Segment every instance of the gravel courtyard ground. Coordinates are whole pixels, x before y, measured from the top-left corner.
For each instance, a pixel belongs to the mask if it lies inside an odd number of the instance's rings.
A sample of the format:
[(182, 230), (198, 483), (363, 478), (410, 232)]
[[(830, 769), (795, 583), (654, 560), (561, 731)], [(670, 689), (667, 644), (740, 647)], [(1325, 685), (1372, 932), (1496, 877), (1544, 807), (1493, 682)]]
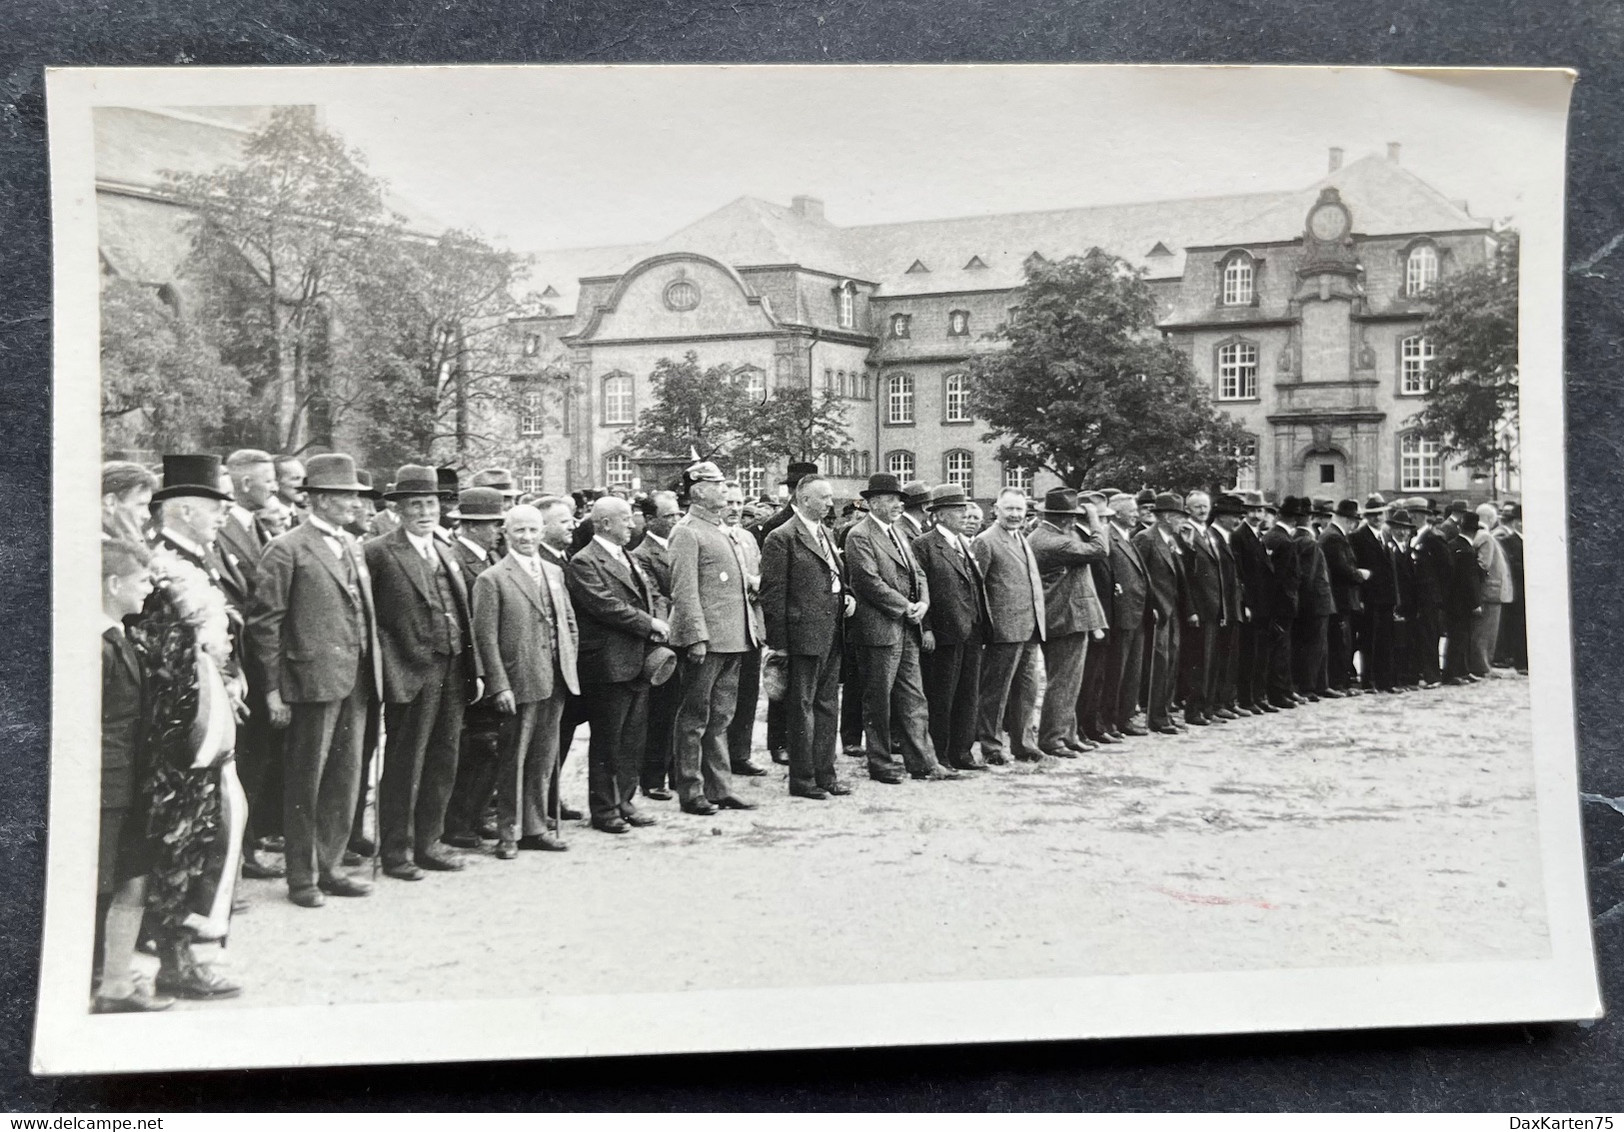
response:
[[(408, 884), (381, 877), (374, 895), (306, 911), (287, 902), (283, 882), (245, 882), (249, 911), (238, 918), (228, 950), (202, 949), (246, 985), (241, 999), (188, 1009), (727, 988), (1539, 958), (1547, 952), (1530, 751), (1527, 679), (1501, 675), (1472, 687), (1350, 699), (1107, 748), (1089, 757), (1007, 767), (953, 782), (872, 783), (856, 759), (839, 759), (855, 794), (823, 803), (787, 797), (782, 769), (737, 785), (761, 809), (703, 818), (680, 814), (674, 802), (646, 804), (661, 824), (616, 837), (570, 823), (568, 854), (524, 852), (510, 863), (470, 852), (467, 870)], [(568, 761), (566, 798), (585, 804), (585, 727)]]

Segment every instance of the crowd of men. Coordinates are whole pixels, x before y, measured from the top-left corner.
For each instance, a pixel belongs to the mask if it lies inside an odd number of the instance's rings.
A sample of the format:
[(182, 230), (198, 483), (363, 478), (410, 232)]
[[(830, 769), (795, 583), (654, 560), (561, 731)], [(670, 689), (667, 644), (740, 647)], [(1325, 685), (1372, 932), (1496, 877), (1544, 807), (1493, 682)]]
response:
[[(675, 490), (567, 496), (520, 494), (506, 469), (484, 469), (464, 488), (453, 469), (407, 464), (382, 491), (343, 453), (297, 459), (247, 451), (165, 457), (162, 478), (136, 463), (105, 464), (103, 481), (104, 723), (103, 896), (117, 904), (139, 855), (127, 824), (110, 834), (108, 816), (143, 788), (139, 673), (150, 664), (120, 633), (140, 619), (148, 552), (175, 554), (203, 570), (231, 609), (239, 695), (235, 761), (248, 812), (230, 858), (242, 878), (285, 881), (289, 900), (305, 909), (372, 893), (376, 874), (407, 883), (465, 868), (465, 853), (566, 852), (568, 822), (620, 836), (658, 821), (651, 800), (695, 816), (756, 808), (733, 783), (771, 772), (753, 757), (755, 722), (765, 699), (770, 759), (786, 765), (789, 796), (824, 803), (853, 792), (837, 758), (843, 747), (878, 784), (954, 780), (1014, 761), (1064, 759), (1154, 733), (1168, 735), (1362, 693), (1398, 693), (1482, 680), (1495, 664), (1527, 672), (1520, 509), (1407, 499), (1268, 499), (1257, 493), (1050, 490), (1040, 502), (1007, 488), (987, 514), (959, 488), (875, 476), (837, 518), (832, 484), (812, 464), (791, 464), (785, 501), (757, 506), (711, 462), (695, 462)], [(106, 913), (99, 1011), (163, 1010), (177, 997), (224, 998), (241, 989), (182, 952), (152, 990), (128, 977), (129, 899)], [(579, 725), (589, 727), (586, 812), (560, 797), (560, 769)]]

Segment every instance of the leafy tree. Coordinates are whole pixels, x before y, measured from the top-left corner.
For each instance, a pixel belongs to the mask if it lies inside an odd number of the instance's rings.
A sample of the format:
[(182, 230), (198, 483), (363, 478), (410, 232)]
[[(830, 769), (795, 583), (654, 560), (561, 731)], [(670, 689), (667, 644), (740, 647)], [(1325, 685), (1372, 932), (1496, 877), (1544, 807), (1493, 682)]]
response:
[(160, 299), (151, 288), (117, 277), (107, 282), (101, 297), (102, 426), (105, 446), (171, 452), (216, 447), (229, 415), (247, 391), (247, 383), (235, 369), (225, 364), (197, 325)]
[(1439, 441), (1441, 454), (1458, 466), (1489, 473), (1498, 467), (1515, 469), (1514, 449), (1503, 439), (1508, 429), (1514, 434), (1519, 417), (1518, 324), (1519, 233), (1511, 229), (1497, 234), (1495, 251), (1487, 262), (1438, 284), (1433, 294), (1433, 308), (1423, 327), (1436, 352), (1428, 374), (1433, 382), (1422, 409), (1408, 420), (1425, 437)]
[(1245, 435), (1236, 423), (1214, 410), (1185, 353), (1156, 336), (1155, 299), (1141, 272), (1114, 256), (1095, 250), (1053, 262), (1032, 258), (1010, 322), (997, 329), (991, 349), (973, 358), (969, 367), (972, 410), (992, 427), (984, 440), (1003, 440), (998, 458), (1016, 466), (1048, 469), (1074, 489), (1089, 484), (1198, 486), (1233, 478), (1233, 451)]
[(855, 443), (847, 430), (847, 411), (845, 402), (829, 390), (817, 395), (806, 386), (777, 387), (769, 397), (746, 414), (742, 422), (740, 447), (751, 454), (755, 460), (818, 461), (829, 454), (847, 450)]

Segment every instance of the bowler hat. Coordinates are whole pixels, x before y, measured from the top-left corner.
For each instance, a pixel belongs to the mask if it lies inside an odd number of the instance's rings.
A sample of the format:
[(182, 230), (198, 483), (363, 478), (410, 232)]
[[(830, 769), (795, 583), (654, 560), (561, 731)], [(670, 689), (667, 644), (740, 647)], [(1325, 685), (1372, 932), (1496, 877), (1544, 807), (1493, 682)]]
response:
[(903, 486), (903, 496), (905, 505), (909, 507), (922, 506), (930, 499), (930, 487), (922, 481), (914, 480)]
[(203, 453), (168, 455), (163, 456), (163, 487), (152, 494), (151, 501), (155, 503), (172, 498), (187, 497), (203, 497), (229, 502), (233, 497), (220, 489), (221, 459), (216, 455)]
[(1398, 506), (1389, 515), (1386, 523), (1390, 526), (1406, 527), (1413, 530), (1416, 525), (1407, 509)]
[(360, 492), (370, 486), (359, 482), (353, 458), (344, 453), (332, 453), (313, 456), (305, 464), (306, 475), (303, 489), (307, 491)]
[(1312, 497), (1310, 513), (1314, 516), (1322, 516), (1329, 517), (1335, 513), (1333, 501), (1328, 497)]
[(1157, 512), (1171, 512), (1188, 515), (1183, 498), (1176, 493), (1164, 492), (1153, 495), (1153, 510)]
[(1334, 513), (1337, 517), (1355, 519), (1359, 517), (1360, 511), (1357, 501), (1352, 499), (1343, 499), (1336, 504)]
[(870, 499), (880, 495), (893, 495), (903, 498), (904, 494), (901, 484), (896, 476), (886, 473), (875, 473), (869, 478), (867, 487), (859, 493), (864, 499)]
[(1135, 494), (1135, 500), (1136, 506), (1142, 506), (1148, 504), (1153, 504), (1156, 498), (1156, 493), (1149, 489), (1144, 489)]
[(443, 466), (435, 469), (435, 474), (437, 485), (437, 493), (448, 502), (455, 499), (459, 493), (459, 477), (456, 469), (448, 466)]
[(395, 476), (393, 488), (386, 494), (386, 498), (393, 500), (414, 496), (440, 495), (440, 481), (435, 469), (424, 465), (407, 464), (400, 467)]
[(1079, 515), (1087, 513), (1078, 505), (1078, 492), (1073, 489), (1061, 487), (1051, 489), (1046, 493), (1040, 509), (1045, 514), (1064, 514)]
[(1246, 501), (1241, 495), (1233, 493), (1220, 493), (1213, 504), (1212, 511), (1213, 515), (1244, 515), (1250, 508)]
[(1388, 505), (1382, 493), (1373, 493), (1366, 498), (1363, 510), (1364, 514), (1381, 513)]
[(456, 505), (446, 517), (454, 520), (469, 521), (499, 521), (504, 517), (502, 492), (493, 487), (472, 487), (461, 492)]
[(664, 646), (655, 646), (646, 653), (641, 675), (653, 686), (661, 686), (670, 679), (676, 668), (676, 655), (671, 649)]
[(782, 485), (794, 489), (801, 480), (807, 477), (818, 473), (818, 467), (815, 463), (807, 462), (791, 462), (788, 466), (785, 479), (781, 481)]
[(384, 499), (384, 494), (374, 486), (370, 472), (359, 468), (356, 472), (357, 481), (365, 485), (365, 489), (360, 492), (362, 496), (376, 502)]
[(958, 506), (965, 506), (970, 502), (962, 486), (951, 483), (945, 483), (937, 486), (931, 490), (929, 500), (926, 504), (926, 509), (933, 512), (939, 509)]

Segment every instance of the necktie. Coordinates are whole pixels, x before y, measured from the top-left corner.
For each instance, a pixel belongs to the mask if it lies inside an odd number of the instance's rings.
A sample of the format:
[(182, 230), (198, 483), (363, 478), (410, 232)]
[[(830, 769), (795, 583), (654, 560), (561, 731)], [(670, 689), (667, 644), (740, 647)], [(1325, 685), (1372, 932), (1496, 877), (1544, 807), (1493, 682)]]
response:
[(539, 558), (533, 557), (526, 557), (522, 559), (528, 572), (532, 579), (539, 587), (541, 582), (541, 574)]

